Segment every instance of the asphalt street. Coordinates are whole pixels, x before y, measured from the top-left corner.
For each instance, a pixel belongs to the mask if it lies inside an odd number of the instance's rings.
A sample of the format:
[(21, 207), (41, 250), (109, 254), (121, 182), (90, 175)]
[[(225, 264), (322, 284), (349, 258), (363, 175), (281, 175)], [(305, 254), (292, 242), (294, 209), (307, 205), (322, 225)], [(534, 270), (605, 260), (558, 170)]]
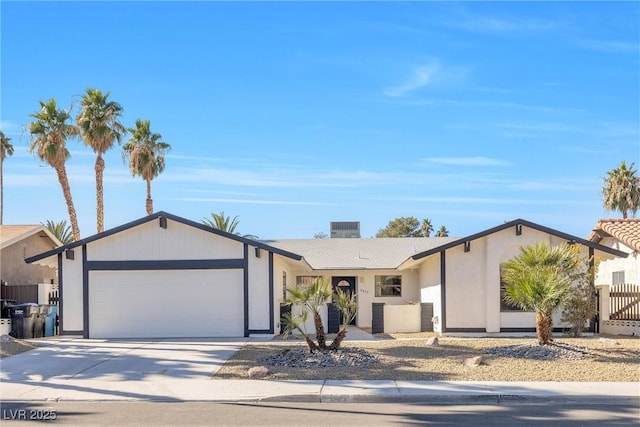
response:
[(415, 403), (226, 403), (191, 402), (175, 403), (125, 402), (14, 402), (2, 404), (2, 426), (54, 425), (75, 426), (301, 426), (367, 426), (474, 426), (622, 426), (629, 427), (640, 424), (640, 415), (638, 405), (629, 401), (619, 404), (612, 403), (600, 405), (574, 403), (517, 404), (472, 404), (446, 405)]

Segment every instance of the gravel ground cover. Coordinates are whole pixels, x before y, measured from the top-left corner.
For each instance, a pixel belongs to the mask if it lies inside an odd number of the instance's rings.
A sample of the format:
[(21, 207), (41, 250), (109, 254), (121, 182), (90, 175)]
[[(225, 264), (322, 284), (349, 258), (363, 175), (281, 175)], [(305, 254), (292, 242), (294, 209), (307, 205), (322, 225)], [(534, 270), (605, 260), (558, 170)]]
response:
[[(551, 346), (539, 346), (534, 338), (439, 338), (438, 346), (427, 346), (425, 336), (400, 335), (373, 342), (347, 342), (342, 347), (351, 363), (344, 366), (328, 361), (323, 355), (324, 361), (315, 361), (304, 343), (299, 341), (274, 341), (267, 343), (249, 343), (228, 360), (213, 378), (218, 379), (237, 379), (248, 378), (248, 370), (255, 366), (266, 366), (271, 373), (265, 379), (278, 380), (403, 380), (494, 381), (569, 381), (596, 382), (600, 381), (627, 382), (640, 381), (640, 340), (636, 337), (612, 337), (613, 341), (601, 341), (599, 337), (577, 338), (556, 338)], [(484, 361), (479, 367), (464, 366), (465, 359), (481, 355)], [(359, 364), (353, 359), (364, 358), (368, 362)]]
[(4, 358), (30, 350), (36, 348), (40, 346), (39, 344), (23, 340), (13, 338), (7, 335), (3, 335), (0, 339), (0, 358)]

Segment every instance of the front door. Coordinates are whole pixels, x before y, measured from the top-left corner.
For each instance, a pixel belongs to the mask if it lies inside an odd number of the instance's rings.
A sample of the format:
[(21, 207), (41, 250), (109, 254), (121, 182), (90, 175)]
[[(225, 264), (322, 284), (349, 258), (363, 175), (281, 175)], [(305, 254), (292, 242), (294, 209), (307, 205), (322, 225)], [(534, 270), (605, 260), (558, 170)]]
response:
[[(334, 292), (339, 289), (352, 295), (356, 295), (356, 277), (348, 277), (332, 276), (332, 288)], [(355, 326), (356, 322), (355, 317), (350, 324)]]

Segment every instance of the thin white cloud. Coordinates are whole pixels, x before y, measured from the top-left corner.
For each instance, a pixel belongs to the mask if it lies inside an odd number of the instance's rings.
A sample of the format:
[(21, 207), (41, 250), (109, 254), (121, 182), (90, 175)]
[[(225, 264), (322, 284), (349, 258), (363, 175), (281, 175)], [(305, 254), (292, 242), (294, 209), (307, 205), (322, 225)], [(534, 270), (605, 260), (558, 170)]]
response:
[(498, 159), (478, 156), (479, 157), (432, 157), (424, 159), (428, 162), (447, 165), (462, 166), (503, 166), (510, 165), (510, 163), (506, 161)]
[(587, 49), (606, 53), (621, 54), (631, 53), (638, 54), (640, 51), (640, 45), (636, 42), (607, 41), (607, 40), (582, 40), (577, 43), (580, 46)]
[(434, 81), (438, 79), (441, 72), (441, 66), (436, 61), (420, 66), (412, 70), (410, 77), (403, 83), (399, 85), (386, 88), (383, 93), (390, 97), (399, 97), (420, 89), (426, 86), (434, 83)]
[(171, 200), (190, 202), (202, 202), (209, 203), (213, 202), (218, 203), (230, 203), (247, 204), (270, 205), (281, 205), (304, 206), (323, 206), (328, 205), (327, 203), (317, 202), (295, 201), (270, 200), (250, 199), (239, 199), (217, 198), (203, 198), (187, 197), (185, 198), (175, 198)]
[(516, 204), (531, 205), (570, 204), (568, 205), (587, 204), (591, 202), (583, 200), (555, 199), (542, 199), (514, 198), (510, 197), (498, 198), (466, 197), (401, 197), (397, 198), (373, 198), (373, 200), (388, 201), (417, 203), (422, 202), (426, 203), (449, 204), (484, 204), (495, 205), (499, 204), (512, 205)]
[(454, 19), (442, 21), (443, 25), (448, 27), (476, 33), (491, 34), (498, 34), (531, 33), (546, 32), (558, 26), (557, 22), (547, 20), (528, 18), (521, 18), (514, 16), (494, 16), (484, 15), (469, 11), (469, 8), (460, 7), (454, 15)]

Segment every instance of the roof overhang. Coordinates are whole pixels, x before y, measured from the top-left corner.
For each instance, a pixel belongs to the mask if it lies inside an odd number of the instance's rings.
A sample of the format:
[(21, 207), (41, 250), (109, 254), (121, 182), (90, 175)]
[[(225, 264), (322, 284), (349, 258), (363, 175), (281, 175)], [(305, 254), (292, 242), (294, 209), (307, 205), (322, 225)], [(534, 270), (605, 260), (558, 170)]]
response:
[(517, 219), (486, 230), (453, 241), (435, 248), (413, 255), (403, 262), (397, 269), (402, 270), (415, 267), (428, 257), (458, 246), (464, 245), (472, 241), (506, 229), (513, 228), (516, 230), (516, 234), (520, 232), (522, 227), (525, 227), (546, 233), (564, 239), (568, 242), (580, 244), (586, 247), (591, 248), (601, 253), (601, 257), (606, 258), (621, 257), (626, 258), (628, 253), (604, 246), (590, 240), (585, 239), (531, 222), (521, 219)]
[(186, 219), (163, 211), (160, 211), (153, 214), (108, 230), (54, 249), (25, 259), (25, 262), (30, 263), (38, 262), (57, 255), (63, 252), (124, 231), (143, 224), (153, 220), (159, 220), (166, 225), (166, 220), (170, 220), (214, 234), (274, 253), (293, 260), (298, 261), (304, 260), (302, 256), (297, 254), (274, 247), (263, 243), (259, 241), (246, 238), (213, 228), (209, 226)]

